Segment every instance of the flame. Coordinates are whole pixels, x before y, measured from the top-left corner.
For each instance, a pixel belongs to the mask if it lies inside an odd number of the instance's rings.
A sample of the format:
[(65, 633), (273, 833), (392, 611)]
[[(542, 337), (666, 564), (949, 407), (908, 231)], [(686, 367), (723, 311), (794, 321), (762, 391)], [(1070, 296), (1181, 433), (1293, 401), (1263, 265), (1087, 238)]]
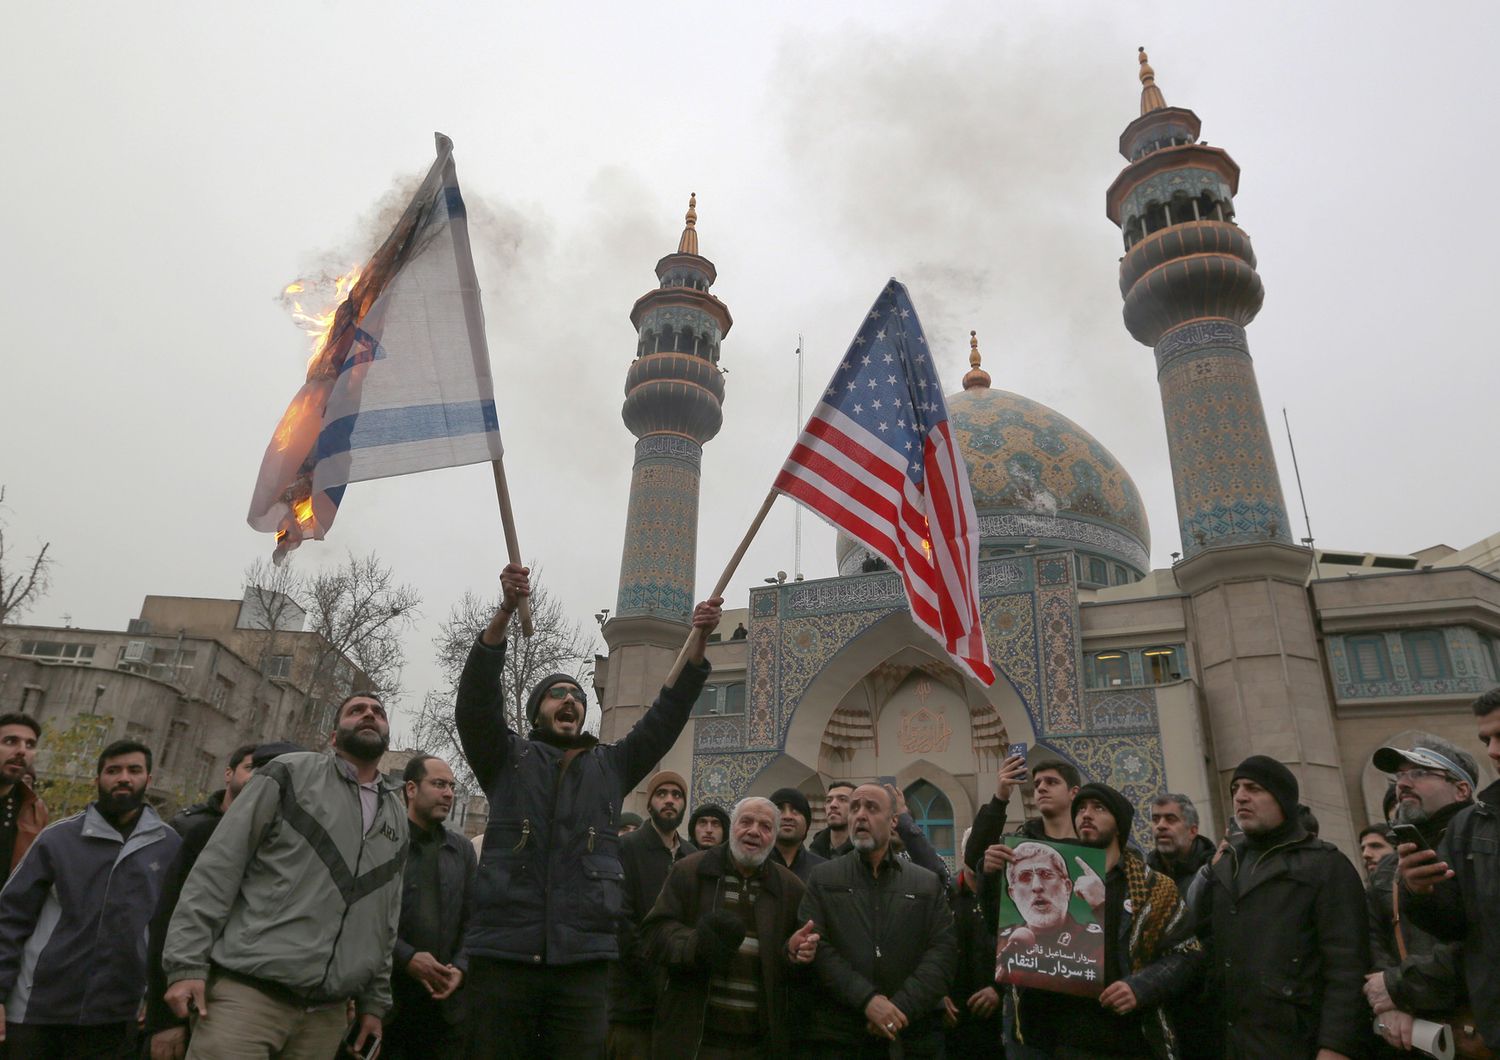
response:
[[(362, 268), (356, 265), (332, 280), (297, 280), (287, 285), (283, 292), (283, 298), (290, 302), (290, 312), (294, 323), (311, 337), (312, 352), (308, 362), (310, 369), (327, 342), (336, 318), (338, 307), (347, 299), (360, 278)], [(311, 308), (297, 295), (322, 294), (332, 286), (331, 297), (322, 308)]]
[(294, 511), (298, 524), (305, 528), (312, 526), (314, 517), (312, 501), (310, 497), (304, 497), (293, 505)]

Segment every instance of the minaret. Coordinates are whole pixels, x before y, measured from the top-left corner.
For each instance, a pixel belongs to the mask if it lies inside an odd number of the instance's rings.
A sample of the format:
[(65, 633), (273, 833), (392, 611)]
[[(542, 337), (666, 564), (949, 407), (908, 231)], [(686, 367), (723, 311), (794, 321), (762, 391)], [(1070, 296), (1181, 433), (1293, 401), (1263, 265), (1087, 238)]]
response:
[(1107, 214), (1123, 230), (1126, 253), (1119, 271), (1126, 327), (1139, 342), (1153, 347), (1165, 414), (1183, 551), (1187, 558), (1216, 545), (1271, 541), (1291, 544), (1289, 520), (1245, 332), (1265, 297), (1249, 238), (1233, 221), (1240, 168), (1223, 149), (1198, 143), (1200, 120), (1191, 110), (1167, 106), (1143, 48), (1140, 52), (1141, 116), (1129, 124), (1120, 138), (1120, 153), (1130, 162), (1108, 189)]
[(1198, 142), (1201, 120), (1189, 109), (1167, 106), (1143, 47), (1139, 53), (1142, 113), (1125, 128), (1118, 145), (1128, 164), (1107, 191), (1107, 216), (1122, 229), (1126, 253), (1119, 266), (1125, 325), (1137, 342), (1153, 347), (1165, 417), (1184, 559), (1172, 569), (1178, 585), (1191, 597), (1196, 632), (1195, 662), (1209, 719), (1216, 767), (1226, 792), (1230, 771), (1249, 754), (1267, 754), (1289, 764), (1301, 781), (1302, 797), (1320, 819), (1323, 837), (1354, 853), (1354, 837), (1333, 715), (1305, 584), (1312, 555), (1294, 543), (1245, 330), (1261, 308), (1264, 294), (1248, 236), (1234, 223), (1239, 167), (1224, 150)]
[(690, 199), (679, 246), (655, 265), (660, 285), (638, 299), (629, 315), (638, 335), (636, 357), (627, 374), (622, 418), (636, 439), (616, 609), (603, 630), (610, 652), (603, 738), (627, 731), (642, 707), (648, 706), (685, 638), (693, 602), (702, 446), (717, 435), (722, 423), (723, 376), (718, 367), (721, 341), (733, 325), (729, 309), (709, 291), (717, 276), (714, 264), (699, 254), (695, 193)]

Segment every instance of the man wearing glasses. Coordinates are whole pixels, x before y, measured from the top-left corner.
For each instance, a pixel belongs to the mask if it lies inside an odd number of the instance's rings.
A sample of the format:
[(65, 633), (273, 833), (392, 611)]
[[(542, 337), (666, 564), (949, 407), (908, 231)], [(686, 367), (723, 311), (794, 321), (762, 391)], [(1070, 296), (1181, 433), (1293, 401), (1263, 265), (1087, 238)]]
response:
[[(1364, 991), (1377, 1017), (1377, 1031), (1393, 1049), (1409, 1049), (1414, 1017), (1443, 1023), (1463, 993), (1457, 944), (1441, 941), (1403, 917), (1398, 927), (1395, 919), (1394, 890), (1399, 860), (1394, 852), (1387, 854), (1371, 873), (1367, 899), (1370, 912), (1373, 971), (1367, 976)], [(1436, 850), (1453, 816), (1473, 802), (1478, 767), (1471, 755), (1441, 737), (1422, 733), (1411, 750), (1387, 746), (1377, 749), (1372, 758), (1375, 768), (1392, 776), (1396, 786), (1397, 804), (1392, 824), (1415, 826), (1427, 846)]]
[(588, 698), (573, 676), (554, 674), (539, 681), (525, 704), (531, 730), (524, 738), (509, 727), (500, 681), (509, 620), (529, 590), (529, 569), (512, 563), (501, 572), (502, 604), (471, 650), (457, 689), (456, 720), (464, 752), (491, 805), (464, 948), (467, 953), (468, 1055), (496, 1057), (597, 1057), (604, 1052), (607, 1027), (608, 964), (618, 957), (617, 933), (624, 892), (617, 826), (623, 800), (673, 747), (711, 670), (704, 657), (704, 641), (720, 620), (722, 599), (697, 604), (691, 619), (695, 632), (684, 671), (620, 742), (604, 746), (584, 730)]

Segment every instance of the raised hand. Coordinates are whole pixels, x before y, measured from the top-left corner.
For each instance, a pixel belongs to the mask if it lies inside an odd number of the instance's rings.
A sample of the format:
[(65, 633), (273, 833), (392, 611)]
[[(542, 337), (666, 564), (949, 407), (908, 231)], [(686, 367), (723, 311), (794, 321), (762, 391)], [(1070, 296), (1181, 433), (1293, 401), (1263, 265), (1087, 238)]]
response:
[(1102, 925), (1102, 918), (1097, 916), (1097, 911), (1105, 904), (1106, 890), (1104, 882), (1087, 862), (1080, 856), (1075, 856), (1075, 862), (1083, 873), (1074, 881), (1074, 893), (1085, 900), (1096, 913), (1096, 917)]
[(787, 947), (788, 957), (794, 964), (810, 964), (815, 958), (820, 936), (814, 929), (814, 923), (811, 919), (789, 937)]
[(1008, 801), (1015, 787), (1023, 782), (1028, 767), (1025, 756), (1017, 755), (1006, 758), (1002, 763), (997, 779), (996, 796), (1002, 803)]

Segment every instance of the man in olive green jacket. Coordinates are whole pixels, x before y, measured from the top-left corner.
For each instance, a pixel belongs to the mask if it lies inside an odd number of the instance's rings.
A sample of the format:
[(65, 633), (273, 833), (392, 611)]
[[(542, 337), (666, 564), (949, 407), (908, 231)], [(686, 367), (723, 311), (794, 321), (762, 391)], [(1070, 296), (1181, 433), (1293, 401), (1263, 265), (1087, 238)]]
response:
[(332, 1056), (345, 1030), (347, 1001), (354, 998), (358, 1010), (357, 1048), (379, 1033), (391, 1001), (390, 973), (401, 908), (402, 870), (408, 843), (406, 814), (395, 788), (381, 777), (377, 765), (389, 742), (384, 706), (371, 694), (355, 694), (339, 707), (333, 754), (297, 753), (280, 756), (258, 770), (226, 813), (187, 879), (170, 924), (163, 955), (168, 1003), (181, 1017), (196, 1009), (189, 1057)]

